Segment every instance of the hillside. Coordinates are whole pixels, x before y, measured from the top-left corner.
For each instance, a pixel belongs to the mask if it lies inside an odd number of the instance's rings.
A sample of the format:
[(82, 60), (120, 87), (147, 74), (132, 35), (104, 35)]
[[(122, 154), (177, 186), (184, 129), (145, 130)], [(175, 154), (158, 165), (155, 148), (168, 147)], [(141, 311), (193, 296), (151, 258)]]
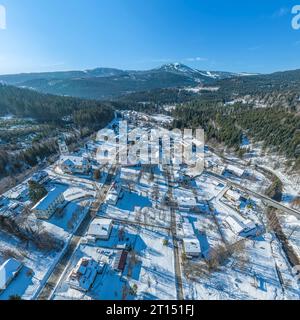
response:
[(7, 114), (12, 114), (18, 117), (30, 117), (39, 121), (54, 122), (60, 122), (63, 117), (72, 116), (81, 110), (85, 110), (85, 117), (93, 111), (94, 115), (96, 109), (99, 118), (104, 124), (106, 120), (109, 121), (113, 116), (113, 107), (109, 104), (96, 101), (79, 99), (77, 98), (56, 96), (48, 94), (42, 94), (32, 90), (22, 89), (6, 85), (0, 85), (0, 116), (3, 116)]
[(98, 68), (93, 70), (61, 72), (39, 73), (0, 76), (0, 81), (7, 84), (28, 88), (44, 93), (94, 99), (100, 99), (104, 100), (135, 92), (157, 89), (172, 88), (191, 86), (202, 84), (209, 84), (215, 81), (235, 76), (236, 74), (228, 72), (218, 72), (202, 71), (177, 63), (160, 66), (162, 67), (145, 71), (126, 71), (108, 68)]

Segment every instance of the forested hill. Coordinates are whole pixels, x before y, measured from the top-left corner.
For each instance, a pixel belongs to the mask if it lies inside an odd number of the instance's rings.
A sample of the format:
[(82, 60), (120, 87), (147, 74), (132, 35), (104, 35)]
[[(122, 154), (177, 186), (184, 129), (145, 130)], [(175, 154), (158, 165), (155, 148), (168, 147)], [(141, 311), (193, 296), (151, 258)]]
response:
[(242, 153), (246, 149), (240, 149), (244, 132), (255, 141), (264, 141), (263, 147), (283, 154), (288, 158), (295, 160), (295, 169), (300, 169), (300, 115), (294, 112), (287, 111), (285, 108), (254, 108), (249, 105), (237, 104), (230, 106), (208, 102), (195, 101), (188, 104), (177, 107), (173, 114), (175, 116), (174, 127), (184, 128), (189, 127), (196, 128), (200, 126), (204, 129), (208, 140), (212, 139), (224, 144), (235, 149), (237, 151)]
[(300, 70), (294, 70), (290, 71), (278, 72), (272, 74), (238, 77), (216, 81), (214, 85), (220, 89), (215, 92), (203, 93), (206, 100), (218, 100), (227, 101), (239, 98), (245, 98), (251, 102), (256, 101), (263, 105), (270, 107), (283, 107), (292, 111), (300, 111)]
[(46, 94), (42, 94), (32, 90), (16, 88), (16, 87), (5, 85), (0, 85), (0, 116), (3, 116), (7, 114), (12, 114), (19, 117), (30, 117), (39, 121), (54, 122), (58, 122), (67, 116), (75, 116), (77, 123), (91, 123), (96, 120), (104, 123), (110, 121), (113, 117), (113, 106), (109, 103), (92, 100), (85, 100), (77, 98), (58, 96)]

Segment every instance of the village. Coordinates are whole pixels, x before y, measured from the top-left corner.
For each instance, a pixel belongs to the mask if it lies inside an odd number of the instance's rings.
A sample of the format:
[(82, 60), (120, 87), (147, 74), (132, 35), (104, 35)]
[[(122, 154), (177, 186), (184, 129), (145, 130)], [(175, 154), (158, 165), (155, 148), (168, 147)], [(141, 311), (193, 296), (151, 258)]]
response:
[[(43, 170), (37, 172), (24, 182), (3, 194), (0, 199), (0, 299), (10, 299), (18, 297), (27, 300), (35, 299), (46, 300), (169, 300), (232, 299), (300, 299), (299, 283), (282, 244), (272, 228), (266, 214), (268, 204), (262, 195), (271, 183), (268, 177), (254, 167), (246, 167), (235, 161), (229, 163), (204, 144), (204, 171), (195, 172), (186, 164), (129, 164), (101, 163), (96, 154), (102, 142), (93, 139), (77, 150), (71, 152), (62, 138), (59, 143), (61, 156), (58, 161)], [(120, 120), (128, 120), (128, 132), (140, 127), (149, 129), (167, 127), (173, 119), (163, 115), (150, 116), (134, 111), (122, 111), (107, 128), (115, 131), (119, 139), (118, 124)], [(38, 201), (32, 201), (31, 192), (45, 192)], [(295, 209), (295, 225), (299, 226), (299, 218)], [(299, 247), (294, 242), (295, 251), (299, 254)], [(281, 206), (282, 211), (292, 209)]]

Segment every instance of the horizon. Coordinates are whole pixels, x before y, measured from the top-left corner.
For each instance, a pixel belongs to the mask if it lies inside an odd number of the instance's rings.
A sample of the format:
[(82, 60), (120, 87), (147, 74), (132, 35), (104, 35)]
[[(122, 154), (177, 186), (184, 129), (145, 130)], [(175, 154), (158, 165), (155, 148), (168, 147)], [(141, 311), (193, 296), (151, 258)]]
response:
[(204, 71), (217, 72), (230, 72), (238, 74), (261, 75), (274, 74), (272, 73), (284, 72), (300, 70), (300, 67), (295, 69), (276, 70), (271, 72), (262, 73), (258, 72), (249, 72), (246, 70), (233, 72), (230, 70), (213, 70), (202, 68), (204, 69), (195, 68), (187, 64), (182, 63), (178, 62), (169, 62), (171, 63), (162, 64), (157, 66), (153, 68), (143, 69), (122, 69), (112, 66), (105, 66), (107, 67), (98, 66), (90, 68), (74, 69), (60, 69), (49, 71), (42, 71), (24, 72), (12, 73), (0, 74), (0, 76), (9, 76), (13, 75), (30, 74), (36, 74), (53, 73), (74, 72), (78, 72), (91, 71), (99, 69), (113, 69), (127, 72), (134, 71), (141, 72), (145, 71), (149, 71), (161, 68), (164, 66), (178, 64), (178, 63), (182, 65), (190, 68), (196, 70), (206, 72)]
[(0, 31), (0, 38), (2, 45), (0, 57), (0, 75), (49, 72), (62, 71), (87, 70), (100, 67), (127, 70), (149, 70), (158, 66), (171, 63), (175, 61), (199, 70), (257, 73), (267, 74), (279, 71), (299, 69), (300, 31), (292, 29), (292, 8), (296, 4), (293, 0), (272, 2), (256, 0), (244, 3), (234, 0), (227, 1), (215, 0), (213, 8), (208, 2), (191, 1), (187, 4), (184, 0), (174, 2), (170, 0), (163, 1), (155, 0), (142, 3), (137, 0), (89, 0), (88, 5), (86, 1), (79, 0), (75, 3), (70, 1), (63, 2), (56, 0), (41, 3), (35, 0), (23, 0), (21, 4), (18, 0), (2, 0), (0, 4), (6, 9), (6, 29)]

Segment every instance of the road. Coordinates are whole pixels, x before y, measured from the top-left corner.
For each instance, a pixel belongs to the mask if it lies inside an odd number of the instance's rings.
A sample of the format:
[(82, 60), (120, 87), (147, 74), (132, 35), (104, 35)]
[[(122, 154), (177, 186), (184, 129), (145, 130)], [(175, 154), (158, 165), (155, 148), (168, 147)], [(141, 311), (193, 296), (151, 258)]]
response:
[(111, 177), (114, 175), (116, 168), (112, 166), (111, 171), (113, 171), (109, 174), (109, 178), (103, 186), (98, 192), (96, 201), (93, 206), (88, 213), (71, 239), (65, 253), (63, 255), (60, 259), (47, 281), (43, 288), (40, 292), (37, 299), (40, 300), (48, 300), (52, 297), (53, 292), (59, 283), (61, 278), (65, 271), (67, 265), (71, 258), (74, 254), (81, 240), (85, 235), (87, 230), (104, 200), (111, 186), (113, 181)]
[[(177, 232), (176, 211), (175, 206), (171, 205), (170, 204), (171, 222), (171, 231), (173, 243), (174, 253), (174, 258), (175, 276), (176, 286), (177, 296), (177, 300), (184, 300), (183, 287), (180, 259), (180, 254), (179, 245), (177, 237)], [(170, 171), (170, 167), (166, 167), (165, 170), (167, 178), (168, 186), (168, 193), (169, 202), (172, 203), (174, 202), (173, 194), (174, 178), (173, 179), (172, 174)]]
[(228, 186), (230, 186), (241, 190), (261, 200), (266, 204), (271, 207), (278, 209), (288, 214), (290, 214), (294, 216), (299, 219), (300, 217), (300, 213), (299, 211), (292, 208), (290, 208), (270, 198), (263, 194), (258, 193), (238, 184), (233, 182), (225, 177), (223, 176), (207, 170), (204, 172), (226, 182)]

